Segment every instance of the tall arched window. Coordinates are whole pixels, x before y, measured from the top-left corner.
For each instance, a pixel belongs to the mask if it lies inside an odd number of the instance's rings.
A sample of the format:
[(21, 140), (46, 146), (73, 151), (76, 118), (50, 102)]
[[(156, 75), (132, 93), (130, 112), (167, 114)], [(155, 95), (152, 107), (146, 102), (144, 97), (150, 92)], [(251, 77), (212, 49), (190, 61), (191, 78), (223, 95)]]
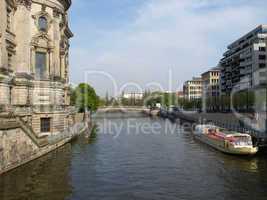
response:
[(39, 16), (38, 22), (38, 26), (40, 31), (47, 31), (48, 27), (48, 25), (47, 18), (43, 16), (41, 16), (40, 18)]

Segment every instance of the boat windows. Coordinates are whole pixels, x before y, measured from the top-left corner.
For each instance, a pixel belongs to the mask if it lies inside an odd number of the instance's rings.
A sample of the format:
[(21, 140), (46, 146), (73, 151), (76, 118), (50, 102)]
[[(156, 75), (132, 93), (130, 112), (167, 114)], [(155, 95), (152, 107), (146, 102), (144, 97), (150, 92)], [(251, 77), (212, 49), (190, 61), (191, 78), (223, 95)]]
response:
[(233, 143), (238, 146), (250, 146), (252, 145), (252, 141), (251, 138), (246, 136), (247, 137), (241, 136), (237, 136), (233, 138), (235, 138), (235, 141)]

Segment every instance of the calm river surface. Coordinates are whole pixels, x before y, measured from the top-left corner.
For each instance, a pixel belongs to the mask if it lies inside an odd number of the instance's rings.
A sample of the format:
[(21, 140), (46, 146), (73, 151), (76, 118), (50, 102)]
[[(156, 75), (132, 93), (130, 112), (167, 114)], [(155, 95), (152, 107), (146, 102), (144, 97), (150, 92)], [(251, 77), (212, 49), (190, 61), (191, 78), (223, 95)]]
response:
[(259, 155), (249, 158), (231, 156), (220, 153), (193, 139), (190, 133), (183, 132), (179, 126), (163, 120), (138, 117), (128, 117), (117, 114), (111, 114), (106, 118), (96, 117), (98, 127), (92, 138), (88, 140), (82, 137), (52, 153), (0, 177), (0, 200), (21, 200), (25, 199), (40, 200), (86, 200), (90, 199), (95, 200), (165, 200), (225, 199), (229, 200), (248, 199), (267, 200), (267, 155)]

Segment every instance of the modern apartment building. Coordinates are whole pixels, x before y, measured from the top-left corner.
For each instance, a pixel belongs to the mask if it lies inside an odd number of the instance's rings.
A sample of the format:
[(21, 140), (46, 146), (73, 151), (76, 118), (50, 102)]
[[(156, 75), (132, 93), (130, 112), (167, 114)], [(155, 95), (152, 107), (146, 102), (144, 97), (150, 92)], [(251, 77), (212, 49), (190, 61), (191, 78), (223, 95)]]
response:
[(228, 50), (224, 53), (224, 57), (220, 60), (221, 72), (221, 88), (222, 94), (230, 94), (234, 87), (237, 90), (241, 90), (249, 88), (254, 88), (258, 87), (267, 83), (267, 70), (266, 66), (267, 62), (266, 58), (267, 56), (266, 52), (267, 40), (267, 25), (261, 25), (256, 28), (250, 32), (240, 38), (228, 46)]
[(193, 79), (185, 82), (183, 88), (184, 97), (189, 100), (198, 99), (202, 98), (202, 84), (203, 82), (201, 77), (193, 77)]
[(221, 71), (219, 67), (215, 67), (205, 72), (200, 76), (202, 76), (203, 86), (202, 93), (203, 91), (203, 96), (205, 96), (207, 98), (212, 97), (216, 97), (220, 96), (220, 77)]

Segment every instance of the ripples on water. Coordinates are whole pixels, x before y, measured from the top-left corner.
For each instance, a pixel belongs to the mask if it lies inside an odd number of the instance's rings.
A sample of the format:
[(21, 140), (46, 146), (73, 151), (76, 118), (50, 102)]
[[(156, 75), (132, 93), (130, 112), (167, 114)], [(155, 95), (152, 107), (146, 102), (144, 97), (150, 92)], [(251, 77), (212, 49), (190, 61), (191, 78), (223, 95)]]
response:
[[(131, 116), (131, 123), (142, 124), (152, 124), (157, 123), (161, 125), (161, 134), (143, 133), (141, 129), (128, 131), (127, 126), (123, 126), (118, 137), (114, 138), (114, 134), (110, 134), (108, 129), (102, 128), (108, 124), (125, 125), (130, 119), (121, 114), (109, 114), (105, 119), (99, 115), (95, 119), (98, 124), (98, 129), (89, 141), (81, 137), (71, 145), (69, 144), (50, 154), (36, 161), (32, 162), (5, 175), (0, 178), (0, 200), (7, 200), (15, 199), (54, 200), (68, 199), (73, 200), (85, 199), (100, 200), (106, 199), (110, 200), (141, 199), (161, 200), (200, 199), (267, 199), (267, 160), (265, 155), (259, 155), (255, 157), (238, 157), (223, 154), (193, 139), (191, 134), (182, 130), (176, 125), (164, 120)], [(175, 128), (173, 133), (164, 131), (167, 127)]]

